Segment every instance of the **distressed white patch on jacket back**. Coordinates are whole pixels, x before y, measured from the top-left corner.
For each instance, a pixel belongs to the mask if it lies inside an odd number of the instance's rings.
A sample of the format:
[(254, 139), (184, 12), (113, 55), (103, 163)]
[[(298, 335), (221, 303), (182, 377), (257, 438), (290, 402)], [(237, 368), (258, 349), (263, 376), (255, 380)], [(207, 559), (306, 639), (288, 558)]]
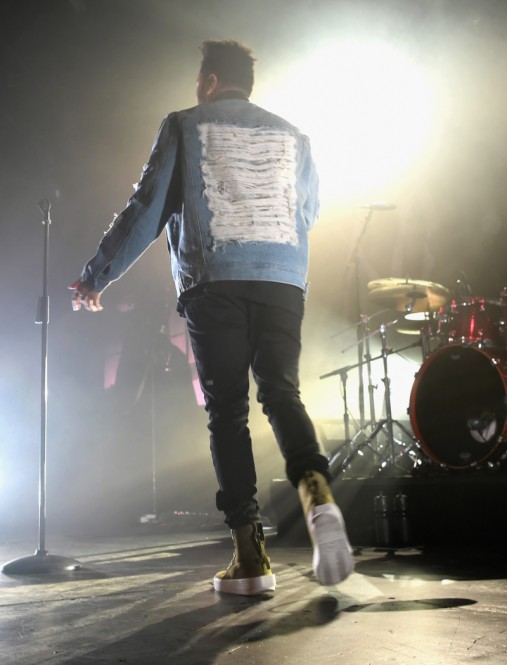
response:
[(214, 244), (230, 242), (270, 242), (290, 244), (297, 244), (298, 240), (296, 228), (296, 139), (291, 133), (278, 128), (262, 127), (240, 127), (228, 124), (202, 123), (198, 126), (202, 145), (202, 170), (205, 188), (212, 217), (210, 226)]

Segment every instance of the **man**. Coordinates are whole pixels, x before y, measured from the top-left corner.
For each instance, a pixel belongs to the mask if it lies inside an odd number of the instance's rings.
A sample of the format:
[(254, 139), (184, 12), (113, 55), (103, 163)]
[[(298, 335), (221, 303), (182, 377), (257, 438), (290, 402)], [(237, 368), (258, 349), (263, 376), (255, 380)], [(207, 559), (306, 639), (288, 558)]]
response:
[(318, 215), (318, 181), (307, 138), (286, 121), (248, 102), (253, 84), (254, 59), (250, 50), (234, 41), (206, 41), (201, 48), (203, 57), (197, 83), (197, 107), (169, 114), (163, 122), (135, 193), (106, 233), (95, 256), (85, 266), (80, 279), (74, 283), (73, 308), (101, 311), (100, 297), (103, 290), (126, 271), (166, 227), (179, 311), (186, 319), (209, 420), (211, 451), (219, 487), (216, 502), (232, 532), (235, 550), (230, 566), (213, 578), (217, 591), (250, 595), (276, 588), (266, 550), (256, 495), (256, 475), (248, 422), (248, 385), (250, 368), (256, 381), (259, 400), (269, 420), (286, 463), (287, 477), (298, 490), (314, 549), (313, 567), (321, 584), (335, 584), (351, 574), (353, 563), (342, 516), (334, 501), (327, 482), (328, 459), (320, 453), (313, 426), (300, 399), (298, 369), (308, 258), (308, 232)]

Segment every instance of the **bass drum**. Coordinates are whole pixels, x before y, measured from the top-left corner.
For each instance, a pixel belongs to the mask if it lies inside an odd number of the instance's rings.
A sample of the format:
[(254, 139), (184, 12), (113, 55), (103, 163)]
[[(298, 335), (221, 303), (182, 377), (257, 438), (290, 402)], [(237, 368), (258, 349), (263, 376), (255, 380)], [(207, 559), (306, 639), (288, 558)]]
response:
[(506, 435), (507, 353), (503, 351), (456, 345), (449, 345), (439, 349), (426, 358), (417, 374), (411, 391), (409, 412), (412, 428), (424, 451), (435, 462), (456, 469), (466, 469), (495, 458)]

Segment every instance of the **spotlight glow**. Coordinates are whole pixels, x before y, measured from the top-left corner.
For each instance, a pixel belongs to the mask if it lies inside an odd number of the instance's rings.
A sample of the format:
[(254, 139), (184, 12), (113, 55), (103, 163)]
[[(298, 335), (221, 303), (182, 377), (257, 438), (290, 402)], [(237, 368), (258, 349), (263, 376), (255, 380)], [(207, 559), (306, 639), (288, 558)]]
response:
[(366, 199), (388, 190), (400, 175), (422, 156), (434, 130), (437, 117), (437, 89), (410, 55), (399, 48), (374, 40), (347, 40), (326, 45), (297, 64), (291, 72), (278, 73), (259, 93), (262, 98), (259, 102), (291, 120), (310, 136), (321, 179), (322, 197), (334, 203), (349, 203), (362, 198)]

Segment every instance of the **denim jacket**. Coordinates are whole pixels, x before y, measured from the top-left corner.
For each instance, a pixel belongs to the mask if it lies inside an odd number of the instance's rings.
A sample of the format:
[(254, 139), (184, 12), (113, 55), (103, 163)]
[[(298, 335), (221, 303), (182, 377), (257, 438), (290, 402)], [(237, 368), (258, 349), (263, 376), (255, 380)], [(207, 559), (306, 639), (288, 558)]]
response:
[(171, 259), (172, 272), (178, 295), (199, 284), (219, 280), (249, 280), (272, 281), (294, 285), (305, 290), (308, 264), (308, 232), (318, 216), (318, 180), (307, 137), (285, 120), (251, 103), (236, 93), (223, 93), (218, 100), (169, 114), (162, 123), (134, 194), (106, 232), (95, 255), (85, 266), (81, 278), (89, 288), (100, 292), (126, 272), (165, 228)]

